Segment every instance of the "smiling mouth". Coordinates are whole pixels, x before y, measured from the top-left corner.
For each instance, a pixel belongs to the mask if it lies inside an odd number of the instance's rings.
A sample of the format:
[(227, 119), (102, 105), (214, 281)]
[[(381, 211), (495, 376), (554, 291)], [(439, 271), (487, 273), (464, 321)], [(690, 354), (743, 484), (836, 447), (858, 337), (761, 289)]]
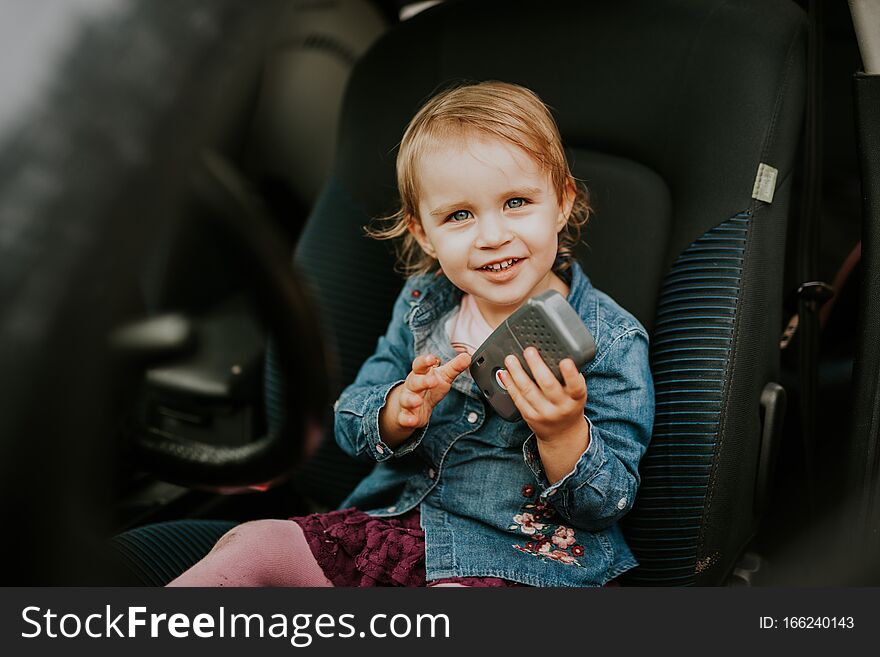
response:
[(497, 263), (490, 264), (480, 268), (481, 271), (498, 272), (503, 271), (508, 269), (515, 264), (521, 260), (518, 258), (510, 258), (510, 259)]

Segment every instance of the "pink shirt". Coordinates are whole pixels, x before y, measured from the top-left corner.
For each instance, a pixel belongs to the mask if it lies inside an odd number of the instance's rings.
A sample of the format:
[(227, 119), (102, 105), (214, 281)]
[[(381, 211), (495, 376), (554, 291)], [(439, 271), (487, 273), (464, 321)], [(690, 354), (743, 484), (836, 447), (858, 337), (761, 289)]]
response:
[(449, 319), (445, 327), (451, 343), (456, 352), (466, 352), (471, 355), (489, 336), (493, 330), (483, 317), (473, 297), (466, 293), (462, 298), (458, 312)]

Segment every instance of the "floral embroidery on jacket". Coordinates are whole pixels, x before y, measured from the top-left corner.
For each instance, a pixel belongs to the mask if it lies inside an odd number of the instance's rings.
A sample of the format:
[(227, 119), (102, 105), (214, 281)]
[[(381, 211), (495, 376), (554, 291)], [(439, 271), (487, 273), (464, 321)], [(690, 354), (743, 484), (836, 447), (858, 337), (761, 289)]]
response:
[(534, 534), (538, 531), (542, 530), (546, 525), (542, 523), (535, 522), (535, 516), (531, 513), (526, 512), (524, 513), (515, 515), (513, 519), (520, 527), (520, 531), (526, 534)]
[(531, 500), (521, 507), (521, 512), (513, 516), (514, 523), (507, 528), (512, 531), (518, 531), (532, 539), (522, 545), (514, 543), (513, 548), (522, 552), (546, 560), (552, 560), (564, 564), (585, 567), (575, 559), (584, 555), (584, 547), (578, 544), (574, 529), (554, 522), (556, 512), (550, 504), (543, 500), (532, 500), (536, 491), (533, 485), (527, 484), (522, 487), (522, 495)]

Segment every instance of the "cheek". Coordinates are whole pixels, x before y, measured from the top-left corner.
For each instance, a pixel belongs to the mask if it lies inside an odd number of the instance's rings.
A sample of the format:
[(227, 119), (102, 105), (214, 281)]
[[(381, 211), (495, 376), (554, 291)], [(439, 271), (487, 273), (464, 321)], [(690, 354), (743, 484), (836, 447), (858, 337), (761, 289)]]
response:
[(438, 260), (444, 261), (448, 263), (459, 262), (467, 262), (469, 251), (470, 242), (465, 234), (456, 234), (449, 233), (442, 235), (437, 234), (434, 237), (433, 243), (437, 252)]
[(451, 271), (462, 268), (466, 268), (468, 261), (468, 253), (466, 249), (462, 248), (450, 248), (448, 244), (442, 248), (437, 250), (437, 258), (442, 268), (446, 271)]
[(529, 234), (523, 234), (523, 238), (527, 240), (532, 247), (535, 256), (546, 256), (554, 260), (558, 245), (558, 234), (555, 221), (542, 222), (540, 226), (535, 225), (535, 230), (529, 232)]

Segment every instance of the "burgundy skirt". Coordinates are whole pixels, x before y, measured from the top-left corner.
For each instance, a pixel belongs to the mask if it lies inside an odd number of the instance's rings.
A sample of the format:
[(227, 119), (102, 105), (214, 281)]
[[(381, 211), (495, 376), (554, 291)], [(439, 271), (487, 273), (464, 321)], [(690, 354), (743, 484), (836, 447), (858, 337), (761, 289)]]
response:
[[(372, 587), (387, 586), (426, 587), (424, 531), (420, 528), (420, 509), (416, 508), (402, 515), (395, 517), (375, 517), (353, 508), (290, 518), (301, 526), (312, 552), (327, 578), (337, 587)], [(454, 583), (475, 587), (509, 587), (526, 585), (494, 577), (454, 577), (434, 580), (429, 584)]]

